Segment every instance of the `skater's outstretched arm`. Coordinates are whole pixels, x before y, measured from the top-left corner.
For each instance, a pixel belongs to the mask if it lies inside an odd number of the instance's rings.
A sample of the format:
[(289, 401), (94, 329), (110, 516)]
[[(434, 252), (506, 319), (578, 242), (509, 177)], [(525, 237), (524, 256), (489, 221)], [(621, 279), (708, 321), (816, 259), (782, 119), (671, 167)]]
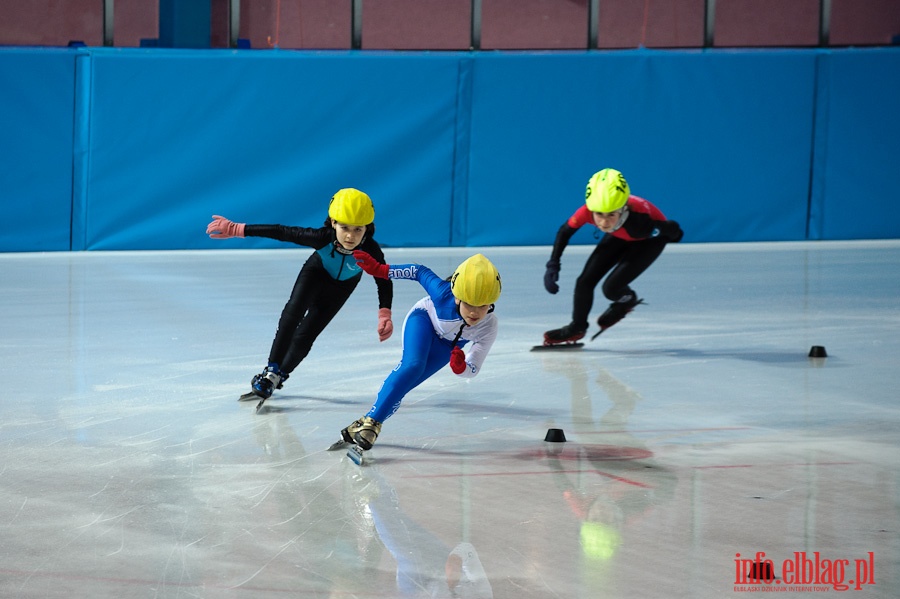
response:
[(224, 239), (236, 237), (245, 237), (245, 223), (236, 223), (220, 215), (213, 215), (212, 220), (208, 225), (206, 231), (210, 238), (217, 239)]
[(416, 263), (393, 265), (382, 263), (366, 252), (361, 250), (354, 250), (354, 257), (362, 270), (377, 278), (388, 279), (401, 279), (416, 280), (432, 295), (438, 293), (438, 288), (442, 288), (448, 284), (427, 267)]
[(208, 225), (206, 231), (210, 238), (217, 239), (226, 239), (236, 237), (263, 237), (319, 249), (331, 242), (334, 233), (328, 228), (323, 227), (317, 228), (295, 227), (274, 224), (270, 225), (258, 225), (234, 222), (220, 215), (213, 215), (213, 219)]

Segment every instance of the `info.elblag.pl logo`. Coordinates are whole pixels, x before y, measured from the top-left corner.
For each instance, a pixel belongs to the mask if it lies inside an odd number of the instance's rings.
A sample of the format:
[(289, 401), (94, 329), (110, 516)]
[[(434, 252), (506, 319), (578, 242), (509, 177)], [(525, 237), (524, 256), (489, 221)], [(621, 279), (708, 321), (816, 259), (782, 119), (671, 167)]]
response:
[(875, 585), (875, 567), (874, 552), (868, 552), (865, 558), (847, 559), (827, 559), (818, 552), (794, 552), (792, 556), (780, 562), (781, 578), (777, 574), (775, 561), (766, 557), (766, 552), (760, 551), (752, 558), (744, 558), (739, 552), (734, 556), (735, 570), (734, 590), (747, 592), (766, 591), (820, 591), (833, 590), (837, 591), (860, 590), (867, 586)]

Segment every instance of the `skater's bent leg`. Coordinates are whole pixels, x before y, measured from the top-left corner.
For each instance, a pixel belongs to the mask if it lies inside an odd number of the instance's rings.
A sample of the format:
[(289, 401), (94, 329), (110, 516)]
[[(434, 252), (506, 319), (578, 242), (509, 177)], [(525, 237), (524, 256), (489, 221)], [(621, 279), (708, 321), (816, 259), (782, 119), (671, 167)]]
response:
[(403, 329), (403, 344), (401, 361), (384, 381), (373, 406), (366, 415), (380, 422), (384, 422), (388, 418), (398, 409), (403, 398), (409, 392), (449, 362), (450, 344), (436, 336), (429, 317), (425, 310), (414, 310), (406, 319)]
[(602, 290), (605, 297), (614, 303), (626, 296), (636, 294), (629, 286), (638, 277), (659, 257), (665, 247), (666, 242), (657, 238), (636, 242), (632, 242), (623, 255), (621, 260), (603, 283)]
[(308, 309), (318, 301), (318, 288), (313, 271), (305, 266), (301, 270), (295, 282), (289, 299), (282, 310), (275, 336), (269, 354), (269, 362), (281, 365), (285, 362), (285, 358), (290, 348), (294, 334), (304, 317)]
[(294, 331), (289, 349), (283, 359), (282, 370), (290, 374), (309, 353), (315, 341), (337, 314), (349, 297), (349, 293), (339, 294), (323, 294), (319, 298), (320, 303), (310, 308), (306, 315)]
[(575, 283), (572, 319), (572, 323), (587, 327), (588, 319), (593, 303), (595, 289), (600, 281), (618, 260), (625, 242), (607, 235), (598, 244), (586, 262), (582, 271)]

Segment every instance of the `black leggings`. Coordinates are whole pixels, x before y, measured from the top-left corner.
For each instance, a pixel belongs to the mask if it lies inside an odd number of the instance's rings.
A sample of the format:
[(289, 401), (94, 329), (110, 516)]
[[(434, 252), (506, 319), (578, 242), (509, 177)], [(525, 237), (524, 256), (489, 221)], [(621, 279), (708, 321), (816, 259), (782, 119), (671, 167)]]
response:
[(357, 277), (343, 281), (337, 281), (332, 278), (320, 267), (307, 263), (301, 270), (294, 285), (291, 295), (282, 312), (274, 340), (269, 353), (269, 362), (278, 364), (283, 373), (290, 374), (308, 354), (315, 340), (344, 305), (362, 277)]
[(605, 275), (609, 274), (602, 286), (603, 295), (613, 303), (626, 295), (634, 292), (629, 285), (657, 259), (665, 247), (666, 241), (659, 238), (653, 238), (637, 241), (626, 241), (607, 234), (600, 241), (588, 259), (575, 284), (572, 322), (587, 327), (588, 319), (593, 303), (595, 287)]

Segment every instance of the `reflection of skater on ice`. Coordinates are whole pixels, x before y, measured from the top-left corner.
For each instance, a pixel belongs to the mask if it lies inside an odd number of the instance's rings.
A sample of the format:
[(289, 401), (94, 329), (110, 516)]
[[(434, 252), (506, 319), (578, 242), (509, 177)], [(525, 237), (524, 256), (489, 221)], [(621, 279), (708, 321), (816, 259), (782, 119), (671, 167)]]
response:
[[(224, 548), (239, 546), (245, 565), (257, 572), (245, 580), (249, 581), (273, 572), (301, 573), (306, 581), (317, 589), (315, 596), (351, 597), (365, 596), (371, 589), (372, 582), (384, 555), (384, 547), (377, 537), (372, 519), (365, 503), (376, 487), (372, 481), (355, 479), (347, 474), (360, 471), (356, 467), (338, 476), (343, 486), (334, 484), (334, 479), (324, 476), (309, 477), (303, 465), (311, 458), (285, 413), (274, 412), (267, 417), (254, 419), (253, 434), (263, 456), (254, 462), (242, 480), (237, 496), (246, 497), (247, 525), (236, 538), (220, 544)], [(277, 471), (275, 477), (265, 470)]]
[[(588, 370), (581, 356), (549, 356), (543, 361), (544, 370), (565, 375), (570, 380), (572, 420), (578, 431), (569, 439), (575, 443), (558, 451), (548, 452), (550, 466), (555, 470), (555, 481), (572, 513), (581, 520), (580, 541), (585, 557), (603, 561), (611, 559), (624, 542), (624, 533), (628, 526), (643, 518), (659, 503), (672, 498), (677, 480), (674, 472), (660, 465), (644, 442), (627, 430), (627, 422), (642, 396), (603, 369), (599, 367), (595, 381), (606, 395), (611, 404), (598, 421), (594, 419)], [(571, 475), (576, 473), (593, 472), (600, 476)]]
[(461, 542), (451, 548), (440, 539), (404, 514), (395, 491), (374, 467), (357, 471), (371, 477), (377, 491), (367, 503), (379, 538), (396, 562), (397, 597), (410, 598), (431, 598), (492, 599), (493, 591), (476, 549), (471, 543)]

